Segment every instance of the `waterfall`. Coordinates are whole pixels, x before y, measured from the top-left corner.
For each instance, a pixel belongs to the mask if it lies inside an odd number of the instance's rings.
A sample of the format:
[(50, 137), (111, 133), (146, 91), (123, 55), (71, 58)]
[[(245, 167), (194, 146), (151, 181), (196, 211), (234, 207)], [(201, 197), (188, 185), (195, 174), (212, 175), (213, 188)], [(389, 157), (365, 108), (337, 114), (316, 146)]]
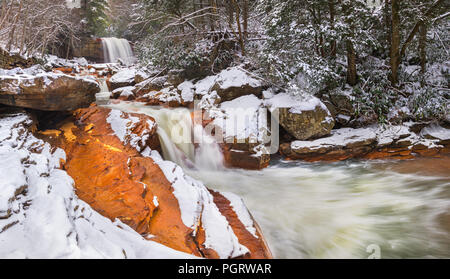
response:
[(132, 49), (130, 44), (127, 39), (111, 38), (101, 38), (102, 42), (104, 58), (106, 63), (116, 63), (119, 59), (127, 65), (131, 65), (134, 61), (134, 57)]
[(116, 104), (108, 104), (103, 106), (132, 113), (138, 112), (146, 114), (154, 118), (158, 124), (158, 135), (159, 135), (164, 158), (176, 163), (186, 169), (206, 170), (217, 171), (225, 169), (223, 162), (224, 158), (221, 149), (211, 136), (206, 133), (201, 125), (195, 124), (192, 122), (191, 110), (184, 108), (168, 109), (164, 108), (147, 106), (141, 103), (134, 103), (123, 102)]

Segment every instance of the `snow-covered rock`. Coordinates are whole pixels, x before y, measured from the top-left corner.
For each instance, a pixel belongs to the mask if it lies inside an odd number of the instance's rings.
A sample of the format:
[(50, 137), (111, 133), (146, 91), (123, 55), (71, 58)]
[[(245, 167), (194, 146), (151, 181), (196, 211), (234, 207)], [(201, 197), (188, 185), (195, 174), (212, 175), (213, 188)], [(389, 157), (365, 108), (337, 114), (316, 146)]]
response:
[(324, 136), (329, 135), (331, 130), (334, 126), (335, 122), (330, 112), (324, 104), (317, 98), (312, 96), (304, 98), (293, 96), (287, 93), (280, 93), (265, 101), (266, 106), (270, 108), (272, 112), (278, 110), (279, 114), (279, 121), (281, 126), (294, 137), (299, 140), (307, 140), (313, 138), (318, 138)]
[(135, 85), (135, 82), (136, 70), (132, 68), (127, 68), (118, 72), (111, 77), (108, 82), (109, 86), (109, 87), (111, 91), (122, 87), (133, 86)]
[(147, 115), (125, 112), (92, 106), (86, 109), (77, 110), (74, 114), (74, 123), (63, 123), (54, 130), (40, 132), (42, 136), (49, 136), (53, 142), (68, 153), (64, 168), (74, 179), (78, 195), (104, 216), (113, 220), (117, 218), (148, 239), (155, 241), (182, 252), (209, 258), (228, 258), (245, 256), (252, 257), (255, 250), (264, 250), (264, 244), (254, 237), (251, 243), (244, 242), (234, 231), (236, 227), (227, 221), (228, 216), (222, 214), (221, 209), (214, 203), (214, 198), (204, 184), (186, 175), (182, 168), (172, 162), (163, 160), (159, 154), (160, 147), (155, 120)]
[(446, 144), (444, 145), (450, 144), (450, 129), (445, 128), (437, 124), (432, 124), (432, 125), (425, 127), (421, 132), (421, 136), (422, 136), (428, 139), (434, 139), (439, 141), (439, 144)]
[(249, 95), (252, 94), (256, 96), (261, 96), (263, 89), (263, 84), (260, 79), (256, 79), (247, 72), (238, 67), (234, 67), (224, 70), (218, 74), (214, 82), (215, 82), (211, 90), (216, 91), (223, 101), (229, 101), (245, 95)]
[(219, 142), (223, 143), (225, 159), (230, 166), (251, 169), (260, 169), (267, 166), (271, 157), (265, 149), (265, 146), (270, 143), (270, 134), (268, 120), (268, 113), (267, 109), (263, 107), (263, 101), (254, 95), (246, 95), (233, 100), (221, 103), (219, 107), (220, 113), (214, 113), (214, 119), (212, 123), (215, 127), (215, 137)]
[(28, 108), (49, 111), (69, 111), (88, 106), (95, 101), (95, 94), (100, 92), (100, 86), (95, 80), (87, 77), (73, 77), (65, 74), (47, 73), (40, 73), (36, 75), (19, 74), (11, 76), (0, 76), (0, 103), (12, 106)]
[(153, 241), (147, 240), (119, 220), (112, 221), (102, 216), (77, 197), (74, 191), (72, 178), (64, 171), (59, 169), (60, 161), (66, 159), (64, 151), (60, 149), (53, 150), (50, 145), (36, 138), (27, 130), (32, 121), (27, 114), (21, 113), (0, 116), (0, 258), (192, 258), (192, 255), (176, 251)]

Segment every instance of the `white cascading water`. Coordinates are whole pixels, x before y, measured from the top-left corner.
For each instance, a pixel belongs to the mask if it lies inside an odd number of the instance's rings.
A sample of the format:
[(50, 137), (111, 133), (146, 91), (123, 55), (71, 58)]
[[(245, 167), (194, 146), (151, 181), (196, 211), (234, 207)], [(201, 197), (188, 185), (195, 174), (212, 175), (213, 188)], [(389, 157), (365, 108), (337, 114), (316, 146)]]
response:
[(222, 166), (223, 158), (217, 144), (200, 144), (197, 149), (190, 141), (179, 140), (193, 138), (189, 133), (182, 136), (181, 130), (190, 131), (200, 127), (193, 127), (189, 109), (170, 109), (150, 107), (137, 103), (121, 102), (105, 105), (110, 108), (150, 115), (157, 120), (164, 157), (182, 166), (189, 175), (203, 182), (209, 187), (219, 191), (232, 192), (241, 196), (259, 224), (276, 258), (405, 258), (450, 257), (450, 244), (448, 219), (450, 210), (450, 179), (448, 174), (431, 176), (412, 173), (403, 174), (390, 169), (397, 163), (391, 162), (353, 162), (314, 164), (281, 161), (261, 171), (252, 171), (227, 169)]
[(102, 42), (103, 51), (104, 57), (106, 63), (116, 63), (120, 60), (127, 65), (133, 64), (134, 60), (134, 55), (130, 44), (128, 40), (124, 39), (114, 38), (101, 38)]

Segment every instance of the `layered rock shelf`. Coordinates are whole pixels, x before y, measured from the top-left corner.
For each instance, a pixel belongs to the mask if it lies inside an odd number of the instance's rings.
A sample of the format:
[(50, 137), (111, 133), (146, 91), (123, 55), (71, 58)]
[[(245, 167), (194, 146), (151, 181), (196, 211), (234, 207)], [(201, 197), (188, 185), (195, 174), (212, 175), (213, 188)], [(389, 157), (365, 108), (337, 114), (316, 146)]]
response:
[[(78, 196), (89, 204), (98, 212), (112, 220), (117, 218), (148, 239), (180, 251), (202, 257), (213, 258), (266, 258), (271, 254), (258, 232), (249, 242), (249, 236), (242, 232), (242, 224), (238, 219), (223, 214), (229, 212), (219, 192), (212, 196), (203, 184), (186, 176), (180, 168), (171, 162), (163, 161), (158, 155), (159, 143), (156, 133), (157, 125), (152, 118), (136, 114), (129, 114), (94, 106), (90, 108), (76, 111), (74, 120), (61, 123), (56, 129), (41, 132), (41, 136), (53, 144), (65, 150), (68, 155), (63, 167), (74, 180)], [(214, 203), (215, 198), (221, 200), (223, 205)], [(240, 231), (242, 236), (236, 235), (235, 230)]]
[(0, 103), (11, 106), (48, 111), (71, 111), (83, 107), (88, 107), (91, 103), (95, 101), (95, 94), (101, 91), (97, 82), (91, 79), (74, 77), (62, 74), (46, 73), (41, 73), (35, 76), (27, 75), (0, 76)]
[(408, 126), (391, 126), (387, 128), (380, 127), (362, 128), (357, 129), (347, 128), (333, 130), (331, 136), (311, 141), (295, 141), (291, 143), (285, 143), (281, 145), (280, 152), (289, 159), (309, 161), (340, 161), (353, 158), (376, 159), (382, 159), (386, 158), (397, 159), (410, 159), (416, 156), (436, 156), (450, 152), (450, 130), (442, 127), (436, 124), (433, 124), (423, 129), (420, 134), (413, 133)]

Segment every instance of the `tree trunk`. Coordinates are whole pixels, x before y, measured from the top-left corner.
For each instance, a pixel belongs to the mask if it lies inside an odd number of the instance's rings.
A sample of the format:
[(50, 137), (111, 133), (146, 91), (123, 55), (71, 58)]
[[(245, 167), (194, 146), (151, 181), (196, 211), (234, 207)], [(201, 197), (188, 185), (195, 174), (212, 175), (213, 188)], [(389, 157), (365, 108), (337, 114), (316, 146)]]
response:
[(347, 39), (346, 43), (347, 47), (347, 83), (352, 86), (356, 85), (357, 81), (356, 57), (356, 55), (355, 50), (352, 41)]
[(399, 11), (399, 0), (391, 0), (391, 42), (390, 55), (391, 77), (391, 82), (394, 86), (398, 84), (398, 70), (400, 63), (400, 50), (399, 52), (400, 44), (400, 35), (399, 26), (400, 22)]
[(18, 19), (20, 14), (21, 14), (22, 8), (22, 2), (20, 2), (18, 11), (14, 19), (13, 25), (12, 26), (12, 30), (10, 31), (9, 38), (8, 46), (7, 47), (8, 51), (11, 51), (11, 49), (13, 45), (15, 32)]
[(388, 54), (390, 49), (391, 39), (391, 18), (390, 9), (391, 11), (390, 4), (391, 6), (390, 0), (385, 0), (384, 9), (384, 14), (385, 28), (385, 32), (386, 48), (384, 48), (384, 52), (387, 56)]
[[(331, 30), (334, 30), (335, 26), (335, 5), (334, 0), (329, 0), (328, 2), (330, 17), (330, 24)], [(336, 56), (336, 41), (334, 38), (331, 40), (330, 47), (331, 47), (330, 52), (330, 56), (335, 58)]]
[(243, 27), (244, 39), (246, 40), (248, 37), (248, 21), (249, 11), (248, 0), (243, 0)]
[(422, 87), (424, 84), (424, 77), (426, 70), (427, 59), (426, 56), (427, 33), (427, 28), (425, 24), (422, 24), (420, 28), (419, 39), (419, 54), (420, 58), (421, 74), (421, 79)]
[(242, 55), (244, 56), (246, 55), (245, 48), (244, 40), (242, 32), (241, 24), (240, 19), (240, 9), (236, 1), (237, 0), (231, 0), (234, 5), (235, 9), (236, 17), (236, 23), (238, 28), (239, 40), (239, 41), (241, 48)]

